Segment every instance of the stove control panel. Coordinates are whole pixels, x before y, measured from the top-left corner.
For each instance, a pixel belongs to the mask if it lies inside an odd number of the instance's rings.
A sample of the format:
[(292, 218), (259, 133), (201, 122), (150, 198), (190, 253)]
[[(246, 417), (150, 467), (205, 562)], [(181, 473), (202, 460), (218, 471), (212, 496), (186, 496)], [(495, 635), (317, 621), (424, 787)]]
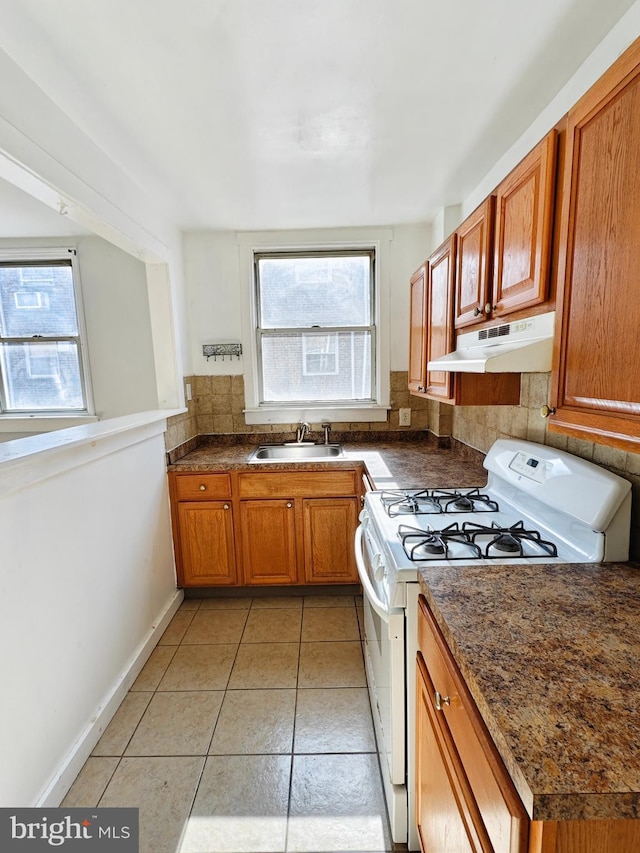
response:
[(517, 452), (513, 458), (509, 466), (516, 473), (533, 481), (541, 484), (545, 482), (551, 472), (553, 465), (549, 462), (523, 452)]

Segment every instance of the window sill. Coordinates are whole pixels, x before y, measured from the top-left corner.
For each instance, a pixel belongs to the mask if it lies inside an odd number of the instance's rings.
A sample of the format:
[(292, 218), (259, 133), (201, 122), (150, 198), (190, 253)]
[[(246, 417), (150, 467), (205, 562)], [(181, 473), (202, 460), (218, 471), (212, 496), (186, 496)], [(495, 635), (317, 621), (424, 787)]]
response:
[(60, 414), (40, 415), (23, 415), (1, 414), (0, 419), (0, 433), (42, 433), (98, 422), (99, 418), (94, 415), (64, 415)]
[(245, 420), (248, 425), (271, 424), (287, 424), (305, 421), (312, 423), (319, 423), (323, 421), (348, 423), (369, 422), (383, 422), (387, 420), (389, 407), (372, 404), (365, 405), (331, 406), (323, 407), (311, 404), (306, 406), (248, 408), (244, 410)]

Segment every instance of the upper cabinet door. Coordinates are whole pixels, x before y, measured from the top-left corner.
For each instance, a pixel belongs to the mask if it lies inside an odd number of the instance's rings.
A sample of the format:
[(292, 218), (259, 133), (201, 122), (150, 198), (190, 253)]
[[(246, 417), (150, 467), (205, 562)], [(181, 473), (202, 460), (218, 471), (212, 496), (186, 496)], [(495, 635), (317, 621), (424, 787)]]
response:
[(551, 428), (637, 452), (640, 445), (640, 304), (639, 291), (640, 249), (640, 40), (633, 44), (568, 113), (567, 144), (563, 191), (563, 207), (560, 230), (559, 285), (556, 325), (556, 355), (552, 377), (552, 404), (557, 410), (550, 420)]
[(427, 272), (428, 266), (426, 262), (414, 273), (410, 281), (410, 310), (409, 361), (408, 388), (411, 393), (422, 395), (426, 390), (426, 347), (427, 319), (426, 314)]
[(495, 204), (495, 196), (490, 196), (481, 206), (474, 211), (457, 230), (457, 253), (455, 283), (455, 325), (456, 329), (485, 320), (490, 309), (490, 288), (493, 259), (493, 231)]
[[(454, 233), (428, 260), (428, 285), (427, 308), (428, 329), (427, 334), (427, 362), (450, 352), (454, 349), (453, 302), (456, 238)], [(454, 374), (444, 371), (427, 371), (427, 393), (431, 396), (446, 400), (452, 400)]]
[(549, 287), (549, 266), (552, 237), (557, 133), (554, 129), (534, 148), (497, 188), (492, 317), (501, 317), (519, 309), (543, 303), (547, 300)]

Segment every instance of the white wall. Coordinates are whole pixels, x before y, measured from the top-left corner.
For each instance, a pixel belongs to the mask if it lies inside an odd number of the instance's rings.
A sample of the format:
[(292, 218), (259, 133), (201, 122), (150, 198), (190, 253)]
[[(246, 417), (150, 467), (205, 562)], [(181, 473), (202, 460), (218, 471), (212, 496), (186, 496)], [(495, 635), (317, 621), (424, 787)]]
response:
[(615, 61), (618, 57), (640, 34), (640, 0), (638, 0), (611, 30), (568, 82), (519, 139), (496, 163), (466, 198), (461, 203), (459, 220), (454, 223), (447, 233), (449, 233), (475, 209), (495, 188), (500, 182), (567, 112)]
[(96, 414), (102, 419), (158, 408), (158, 398), (145, 264), (98, 237), (82, 237), (76, 241), (82, 285), (92, 381)]
[(0, 658), (0, 806), (58, 805), (153, 646), (179, 598), (175, 588), (163, 432), (166, 422), (153, 413), (59, 432), (0, 445), (0, 647), (4, 650)]
[[(241, 374), (244, 367), (243, 360), (206, 360), (202, 355), (202, 343), (233, 341), (242, 342), (242, 296), (251, 286), (251, 280), (242, 278), (238, 241), (244, 236), (233, 232), (211, 232), (190, 232), (184, 236), (185, 275), (193, 370), (196, 375)], [(412, 225), (391, 226), (392, 237), (389, 247), (389, 312), (390, 370), (406, 370), (408, 365), (409, 291), (409, 277), (429, 254), (431, 241), (430, 226), (424, 223)], [(310, 231), (288, 232), (286, 237), (275, 232), (261, 232), (251, 236), (259, 243), (269, 242), (274, 246), (280, 240), (290, 239), (293, 232), (300, 241), (315, 242), (325, 240), (328, 231)], [(331, 237), (347, 241), (357, 233), (360, 237), (365, 229), (347, 229), (331, 229)]]

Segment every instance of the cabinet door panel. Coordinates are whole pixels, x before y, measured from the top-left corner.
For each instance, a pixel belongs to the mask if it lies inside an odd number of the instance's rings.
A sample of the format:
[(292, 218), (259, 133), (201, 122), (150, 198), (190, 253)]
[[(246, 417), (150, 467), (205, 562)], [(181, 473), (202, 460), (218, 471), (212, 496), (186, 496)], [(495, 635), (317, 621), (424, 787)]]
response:
[(561, 235), (559, 315), (560, 343), (552, 381), (552, 402), (558, 411), (551, 419), (552, 428), (563, 424), (580, 433), (603, 436), (605, 441), (637, 452), (640, 441), (640, 374), (635, 366), (638, 359), (638, 330), (640, 326), (640, 303), (637, 292), (640, 257), (640, 73), (640, 46), (634, 45), (568, 114), (567, 153)]
[[(455, 254), (456, 239), (454, 235), (429, 258), (428, 293), (428, 328), (427, 361), (435, 359), (454, 350), (453, 323), (453, 297)], [(429, 396), (447, 400), (451, 399), (453, 390), (453, 374), (446, 371), (427, 371), (427, 391)]]
[(548, 298), (550, 253), (552, 237), (557, 132), (553, 129), (527, 156), (499, 186), (496, 195), (496, 219), (493, 300), (493, 316), (500, 317), (519, 309), (543, 303)]
[(235, 585), (237, 581), (234, 547), (232, 508), (229, 503), (221, 502), (181, 502), (178, 506), (178, 521), (181, 557), (180, 564), (183, 586)]
[[(419, 835), (423, 850), (427, 853), (477, 853), (481, 851), (489, 853), (490, 844), (486, 836), (480, 837), (476, 831), (461, 785), (464, 772), (454, 757), (454, 749), (445, 741), (433, 705), (434, 688), (420, 654), (418, 652), (416, 706), (417, 713), (416, 724), (417, 771), (416, 780), (416, 809)], [(474, 815), (479, 823), (479, 816)]]
[(357, 582), (358, 578), (355, 562), (353, 542), (358, 518), (358, 501), (356, 497), (335, 499), (308, 499), (303, 502), (305, 579), (310, 583), (320, 583)]
[(412, 277), (410, 283), (410, 304), (409, 365), (408, 386), (410, 392), (422, 394), (426, 389), (426, 351), (427, 319), (426, 313), (427, 273), (428, 267), (425, 263)]
[(455, 328), (461, 328), (487, 319), (485, 310), (490, 298), (490, 291), (492, 263), (493, 222), (495, 209), (495, 196), (490, 196), (457, 230), (456, 270), (455, 285)]
[(244, 501), (240, 502), (240, 515), (243, 569), (245, 584), (280, 584), (297, 582), (296, 556), (295, 509), (293, 500), (266, 500)]
[(482, 829), (490, 839), (490, 849), (496, 853), (523, 853), (527, 850), (528, 820), (526, 812), (455, 662), (425, 601), (421, 595), (418, 631), (418, 644), (434, 688), (449, 699), (437, 716), (451, 736), (455, 751), (460, 757), (473, 802), (482, 820)]

